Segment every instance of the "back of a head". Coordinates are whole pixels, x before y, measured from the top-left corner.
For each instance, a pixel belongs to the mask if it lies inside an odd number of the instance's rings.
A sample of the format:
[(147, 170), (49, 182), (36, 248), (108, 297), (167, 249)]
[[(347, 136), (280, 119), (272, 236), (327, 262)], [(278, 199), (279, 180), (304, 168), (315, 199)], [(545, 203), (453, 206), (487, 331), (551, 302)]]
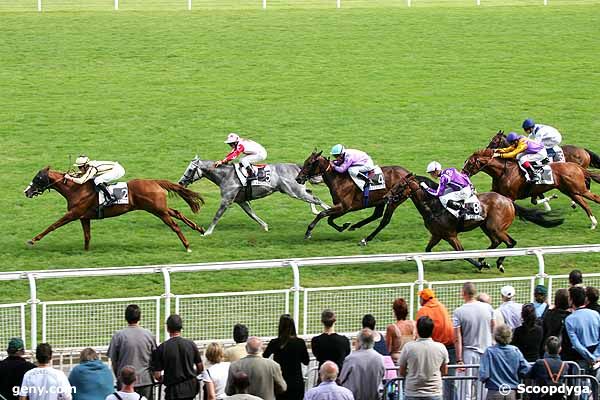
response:
[(488, 293), (479, 293), (477, 296), (476, 300), (484, 303), (491, 304), (491, 299)]
[(136, 371), (134, 367), (132, 366), (125, 366), (120, 370), (119, 375), (119, 382), (120, 382), (124, 385), (131, 385), (135, 383), (136, 381)]
[(523, 325), (529, 329), (531, 329), (535, 326), (537, 318), (535, 310), (535, 307), (531, 304), (526, 304), (522, 306), (521, 314), (522, 322), (523, 320)]
[(260, 338), (256, 337), (252, 337), (248, 338), (246, 345), (246, 350), (249, 355), (254, 355), (259, 354), (262, 348), (262, 341)]
[(506, 345), (510, 343), (512, 339), (512, 331), (511, 329), (508, 325), (502, 324), (498, 326), (497, 326), (494, 331), (494, 338), (497, 343), (502, 345)]
[(360, 332), (358, 336), (358, 340), (361, 349), (369, 349), (373, 348), (374, 344), (374, 339), (372, 330), (368, 328), (363, 328)]
[(430, 338), (433, 332), (434, 327), (434, 323), (432, 319), (427, 316), (423, 316), (418, 319), (417, 324), (417, 331), (420, 338)]
[(586, 296), (588, 303), (590, 303), (594, 304), (598, 302), (599, 296), (599, 290), (596, 288), (591, 286), (587, 286), (585, 290)]
[(476, 288), (474, 283), (470, 282), (466, 282), (463, 284), (463, 288), (462, 291), (465, 296), (469, 298), (471, 298), (475, 297), (476, 293)]
[(569, 308), (569, 293), (567, 289), (558, 289), (555, 293), (555, 295), (554, 304), (557, 309), (566, 310)]
[(248, 388), (250, 385), (249, 377), (245, 372), (239, 371), (232, 374), (232, 383), (237, 393), (245, 393)]
[(208, 345), (205, 351), (205, 356), (208, 361), (212, 364), (217, 364), (221, 362), (223, 360), (224, 356), (224, 352), (222, 347), (220, 343), (213, 342)]
[(86, 348), (81, 351), (80, 356), (80, 362), (91, 361), (97, 360), (99, 359), (98, 355), (94, 349), (92, 348)]
[(284, 314), (280, 316), (278, 331), (278, 336), (282, 344), (286, 344), (290, 339), (296, 337), (296, 330), (294, 321), (290, 314)]
[(568, 278), (570, 286), (581, 285), (583, 282), (582, 272), (576, 269), (572, 270), (569, 274), (569, 278)]
[(319, 370), (321, 381), (328, 381), (332, 382), (336, 380), (339, 372), (339, 369), (336, 363), (331, 361), (326, 361), (321, 367)]
[(235, 342), (238, 343), (245, 343), (248, 339), (249, 332), (247, 326), (239, 323), (234, 326), (233, 331), (233, 337)]
[(182, 320), (180, 316), (176, 314), (171, 314), (168, 318), (166, 323), (168, 332), (174, 333), (175, 332), (180, 332), (182, 329)]
[(393, 309), (396, 319), (400, 321), (400, 320), (404, 320), (407, 318), (408, 312), (408, 305), (404, 299), (402, 298), (398, 298), (394, 301), (393, 305)]
[(331, 310), (327, 309), (322, 312), (321, 317), (321, 321), (323, 325), (327, 328), (331, 328), (336, 321), (336, 316), (334, 312)]
[(366, 314), (362, 319), (362, 328), (368, 328), (372, 330), (375, 330), (376, 321), (374, 316), (370, 314)]
[(126, 321), (130, 324), (134, 324), (139, 322), (141, 318), (141, 310), (139, 306), (135, 304), (131, 304), (126, 307), (125, 313), (125, 317)]
[(585, 303), (586, 296), (585, 295), (585, 289), (582, 287), (578, 286), (574, 286), (570, 288), (569, 289), (569, 296), (570, 300), (575, 307), (580, 307), (584, 305)]
[(546, 352), (551, 355), (556, 355), (559, 353), (560, 349), (560, 339), (557, 339), (559, 338), (555, 336), (551, 336), (546, 339), (545, 346)]
[(42, 343), (37, 346), (36, 351), (36, 357), (37, 361), (41, 364), (47, 364), (51, 361), (52, 357), (52, 349), (49, 343)]

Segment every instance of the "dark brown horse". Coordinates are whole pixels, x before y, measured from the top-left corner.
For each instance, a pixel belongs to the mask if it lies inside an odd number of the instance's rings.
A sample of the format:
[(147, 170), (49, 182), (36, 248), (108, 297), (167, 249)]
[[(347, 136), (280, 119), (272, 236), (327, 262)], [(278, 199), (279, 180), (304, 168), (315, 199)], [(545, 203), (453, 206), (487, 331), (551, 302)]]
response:
[[(179, 219), (191, 228), (203, 234), (204, 229), (198, 226), (180, 212), (167, 206), (167, 193), (176, 193), (188, 204), (194, 213), (198, 212), (203, 201), (202, 197), (197, 193), (187, 189), (180, 185), (164, 180), (153, 180), (135, 179), (127, 182), (129, 203), (121, 205), (114, 205), (104, 209), (103, 218), (114, 217), (135, 210), (144, 210), (155, 215), (159, 218), (176, 233), (187, 251), (190, 252), (189, 243), (173, 218)], [(68, 204), (68, 210), (66, 214), (42, 232), (26, 243), (33, 245), (49, 233), (62, 226), (76, 220), (81, 220), (84, 236), (84, 249), (89, 250), (91, 219), (98, 219), (98, 195), (92, 181), (80, 185), (64, 179), (64, 173), (53, 171), (46, 167), (38, 172), (31, 183), (24, 191), (26, 196), (30, 198), (40, 195), (47, 190), (54, 189), (66, 199)]]
[[(530, 210), (520, 206), (510, 199), (500, 194), (494, 192), (482, 193), (477, 195), (480, 201), (485, 219), (480, 221), (460, 221), (444, 208), (438, 198), (430, 195), (419, 186), (422, 181), (431, 187), (436, 187), (435, 183), (427, 178), (410, 174), (405, 177), (400, 177), (395, 185), (386, 195), (387, 204), (383, 218), (374, 232), (360, 242), (361, 245), (365, 245), (370, 241), (389, 223), (396, 208), (409, 198), (410, 198), (420, 213), (431, 236), (425, 251), (429, 252), (442, 240), (448, 242), (454, 250), (459, 251), (465, 250), (458, 238), (459, 233), (473, 230), (479, 227), (488, 237), (491, 242), (490, 249), (496, 249), (502, 242), (509, 248), (514, 247), (517, 243), (507, 232), (516, 216), (546, 228), (562, 225), (563, 219), (547, 219), (542, 212), (535, 210)], [(482, 257), (478, 261), (471, 259), (465, 259), (480, 270), (489, 267)], [(495, 263), (500, 272), (504, 272), (503, 262), (506, 257), (500, 257)]]
[(600, 174), (589, 171), (574, 163), (568, 162), (560, 162), (550, 164), (553, 173), (554, 185), (534, 184), (527, 182), (516, 161), (509, 159), (493, 158), (493, 149), (485, 149), (473, 153), (464, 164), (463, 172), (471, 176), (481, 171), (492, 177), (492, 190), (514, 200), (532, 197), (538, 197), (549, 190), (557, 189), (566, 195), (585, 210), (592, 223), (591, 229), (595, 229), (597, 221), (585, 199), (588, 199), (600, 204), (600, 197), (589, 190), (591, 179), (600, 183)]
[[(310, 178), (321, 175), (330, 192), (334, 205), (330, 208), (320, 212), (307, 228), (305, 239), (311, 238), (313, 228), (323, 217), (328, 217), (328, 223), (340, 233), (350, 227), (350, 231), (359, 228), (381, 217), (385, 208), (384, 194), (388, 191), (383, 189), (370, 192), (367, 205), (364, 204), (363, 193), (356, 185), (348, 173), (339, 174), (331, 168), (329, 160), (323, 157), (322, 151), (312, 153), (306, 160), (296, 178), (297, 183), (303, 184)], [(349, 212), (360, 210), (371, 207), (375, 207), (373, 214), (369, 217), (353, 225), (346, 223), (340, 227), (333, 220)], [(381, 167), (383, 173), (386, 187), (391, 188), (399, 178), (407, 175), (410, 171), (398, 166)]]

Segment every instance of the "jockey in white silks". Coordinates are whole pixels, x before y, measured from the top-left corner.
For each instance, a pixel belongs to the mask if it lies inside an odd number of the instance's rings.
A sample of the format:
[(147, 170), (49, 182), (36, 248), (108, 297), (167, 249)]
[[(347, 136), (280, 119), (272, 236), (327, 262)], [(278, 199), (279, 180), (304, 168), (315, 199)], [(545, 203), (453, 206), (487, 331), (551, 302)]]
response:
[(233, 150), (222, 160), (215, 162), (215, 167), (218, 167), (223, 164), (226, 164), (233, 160), (242, 154), (246, 155), (240, 159), (240, 163), (246, 170), (248, 175), (247, 178), (248, 182), (256, 178), (252, 166), (265, 160), (267, 156), (267, 152), (263, 146), (251, 140), (242, 138), (234, 133), (230, 133), (224, 143), (229, 144)]
[(370, 156), (366, 153), (362, 151), (354, 149), (346, 149), (342, 144), (337, 144), (332, 147), (330, 154), (336, 158), (331, 161), (331, 165), (334, 170), (339, 173), (348, 172), (352, 177), (356, 177), (369, 183), (368, 173), (373, 170), (375, 166)]
[(95, 186), (104, 193), (106, 201), (102, 206), (107, 207), (113, 204), (117, 200), (115, 196), (108, 191), (107, 184), (120, 178), (125, 175), (125, 170), (118, 162), (108, 161), (101, 161), (91, 160), (86, 156), (78, 156), (73, 166), (75, 166), (79, 168), (81, 175), (77, 177), (66, 174), (64, 178), (78, 184), (83, 184), (88, 181), (93, 179)]
[(546, 149), (547, 155), (550, 160), (554, 162), (565, 162), (565, 157), (563, 151), (560, 146), (559, 146), (562, 140), (562, 134), (555, 128), (548, 125), (537, 124), (531, 119), (527, 119), (523, 122), (522, 126), (525, 132), (529, 135), (528, 138), (536, 141), (539, 143), (543, 144)]
[[(463, 216), (468, 213), (465, 207), (465, 202), (471, 198), (475, 192), (474, 187), (468, 176), (453, 168), (447, 168), (442, 170), (441, 164), (436, 161), (431, 161), (425, 170), (435, 179), (439, 178), (439, 184), (437, 189), (430, 188), (425, 182), (421, 182), (420, 186), (431, 195), (437, 197), (445, 208), (450, 208), (459, 211), (459, 216)], [(481, 220), (479, 201), (473, 203), (474, 207), (473, 214), (470, 219)]]
[(517, 160), (521, 168), (527, 172), (526, 179), (535, 183), (539, 182), (539, 178), (534, 168), (531, 163), (540, 162), (547, 158), (547, 154), (546, 149), (543, 144), (537, 142), (524, 136), (521, 136), (514, 132), (510, 132), (506, 139), (511, 146), (504, 148), (496, 149), (493, 155), (494, 157), (507, 158), (513, 158)]

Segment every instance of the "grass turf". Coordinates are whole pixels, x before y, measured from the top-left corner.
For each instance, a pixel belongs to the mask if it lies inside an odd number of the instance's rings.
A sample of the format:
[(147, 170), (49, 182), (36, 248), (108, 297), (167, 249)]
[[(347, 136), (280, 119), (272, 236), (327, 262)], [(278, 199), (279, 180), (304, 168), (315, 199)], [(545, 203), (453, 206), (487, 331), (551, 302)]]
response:
[[(340, 234), (321, 222), (310, 241), (301, 240), (312, 217), (307, 205), (278, 194), (252, 203), (257, 213), (270, 224), (270, 232), (264, 232), (237, 207), (228, 210), (212, 237), (203, 238), (184, 227), (194, 252), (186, 255), (176, 236), (154, 216), (140, 212), (92, 223), (91, 252), (84, 253), (81, 226), (75, 222), (52, 233), (29, 250), (24, 242), (61, 217), (66, 202), (53, 191), (31, 201), (21, 192), (38, 170), (48, 164), (63, 171), (79, 152), (97, 159), (118, 160), (127, 168), (127, 179), (144, 177), (178, 180), (194, 153), (211, 160), (222, 157), (228, 149), (221, 141), (232, 130), (266, 145), (270, 162), (302, 162), (314, 147), (327, 150), (337, 142), (368, 151), (379, 165), (398, 164), (420, 173), (432, 158), (447, 166), (460, 166), (471, 152), (485, 146), (496, 129), (515, 130), (526, 116), (555, 126), (563, 132), (565, 143), (579, 144), (600, 152), (600, 120), (596, 117), (600, 104), (600, 9), (597, 4), (575, 6), (382, 8), (251, 10), (207, 10), (191, 12), (96, 12), (2, 13), (0, 56), (0, 167), (2, 171), (1, 270), (18, 270), (111, 266), (422, 251), (429, 236), (411, 203), (399, 208), (391, 225), (365, 249), (356, 245), (374, 226)], [(161, 294), (161, 277), (46, 281), (40, 284), (40, 299), (48, 299)], [(289, 287), (290, 271), (195, 274), (174, 278), (173, 294)], [(509, 231), (521, 246), (597, 243), (597, 232), (591, 231), (583, 211), (571, 212), (564, 197), (552, 203), (567, 216), (562, 228), (548, 230), (517, 221)], [(412, 264), (308, 269), (302, 271), (302, 286), (413, 281), (416, 277)], [(427, 263), (427, 280), (474, 278), (472, 266), (462, 262)], [(588, 272), (596, 269), (596, 255), (548, 257), (548, 272), (566, 272), (575, 265)], [(194, 219), (207, 227), (218, 206), (218, 189), (204, 180), (191, 187), (206, 196), (207, 204)], [(507, 260), (507, 275), (530, 275), (536, 273), (536, 261), (524, 258)], [(0, 302), (27, 299), (25, 284), (1, 283)], [(480, 230), (460, 236), (467, 250), (488, 247), (488, 241)], [(490, 189), (489, 177), (476, 175), (474, 181), (480, 192)], [(370, 214), (366, 210), (340, 219), (353, 222)], [(190, 215), (182, 200), (172, 199), (170, 204)], [(314, 189), (327, 203), (331, 201), (324, 186)], [(498, 277), (499, 273), (490, 270), (480, 277)]]

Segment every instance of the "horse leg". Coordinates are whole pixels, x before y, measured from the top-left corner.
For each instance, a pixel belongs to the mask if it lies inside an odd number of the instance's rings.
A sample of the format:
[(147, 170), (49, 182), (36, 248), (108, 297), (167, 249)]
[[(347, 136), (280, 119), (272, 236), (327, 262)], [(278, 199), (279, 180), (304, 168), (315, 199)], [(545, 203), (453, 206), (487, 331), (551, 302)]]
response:
[[(588, 190), (588, 191), (583, 193), (582, 196), (588, 199), (593, 201), (598, 204), (600, 204), (600, 196)], [(592, 222), (592, 226), (591, 229), (595, 229), (597, 222), (596, 218), (592, 215), (590, 215), (590, 218)]]
[(84, 250), (88, 251), (89, 249), (89, 245), (91, 237), (91, 223), (89, 219), (80, 219), (83, 230), (84, 238)]
[(170, 216), (179, 220), (183, 222), (192, 229), (201, 233), (202, 235), (204, 232), (204, 228), (198, 225), (184, 215), (179, 211), (178, 210), (169, 208), (168, 211)]
[[(585, 200), (584, 197), (589, 198), (585, 193), (582, 195), (576, 194), (572, 194), (571, 197), (573, 201), (583, 208), (591, 222), (591, 228), (592, 230), (596, 228), (597, 224), (597, 220), (596, 219), (593, 215), (592, 211), (589, 205)], [(591, 192), (587, 192), (589, 193), (593, 196), (599, 197)], [(593, 200), (597, 202), (599, 202), (598, 201), (592, 198), (591, 199)]]
[(232, 204), (232, 200), (227, 199), (227, 200), (222, 199), (221, 202), (220, 206), (215, 215), (210, 225), (203, 235), (204, 236), (206, 236), (211, 235), (215, 227), (220, 219), (224, 213), (230, 206)]
[(379, 205), (374, 208), (374, 210), (373, 214), (369, 217), (350, 226), (349, 230), (352, 231), (361, 227), (371, 222), (380, 218), (381, 218), (384, 213), (385, 207), (385, 203)]
[(51, 232), (66, 224), (67, 224), (79, 218), (79, 215), (75, 215), (75, 214), (71, 212), (67, 212), (66, 214), (54, 223), (52, 224), (45, 230), (41, 233), (37, 235), (26, 243), (31, 246), (42, 239), (44, 237)]
[(427, 252), (431, 252), (434, 247), (443, 239), (441, 238), (443, 237), (432, 234), (428, 243), (425, 250)]
[(388, 204), (386, 208), (382, 219), (376, 229), (370, 234), (365, 238), (358, 243), (363, 246), (366, 246), (368, 242), (372, 240), (378, 233), (388, 225), (392, 217), (394, 212), (398, 205), (394, 204)]
[(545, 194), (541, 194), (539, 195), (538, 196), (539, 200), (538, 200), (534, 197), (531, 198), (531, 202), (534, 206), (535, 205), (543, 204), (545, 211), (549, 212), (552, 210), (549, 204), (549, 200), (557, 199), (559, 197), (555, 194), (547, 198), (543, 195)]
[[(452, 236), (451, 238), (445, 239), (453, 248), (456, 251), (462, 251), (465, 249), (464, 248), (456, 236)], [(479, 269), (477, 270), (480, 270), (484, 267), (479, 262), (471, 258), (464, 259), (473, 265)]]
[(348, 228), (351, 224), (348, 222), (344, 223), (342, 226), (338, 225), (334, 222), (335, 219), (339, 217), (344, 214), (340, 214), (338, 215), (330, 215), (327, 220), (328, 224), (338, 231), (338, 232), (342, 232)]
[(268, 224), (259, 217), (256, 214), (247, 201), (246, 201), (239, 203), (240, 207), (245, 211), (248, 216), (258, 223), (262, 227), (264, 231), (268, 231)]
[(189, 243), (183, 234), (180, 228), (177, 224), (171, 217), (169, 212), (154, 212), (153, 214), (159, 218), (176, 233), (188, 253), (191, 253), (192, 250), (190, 248)]
[(311, 238), (313, 230), (319, 221), (323, 218), (328, 217), (332, 215), (336, 215), (339, 216), (345, 213), (343, 209), (341, 204), (337, 204), (327, 210), (321, 211), (309, 225), (305, 234), (304, 240)]
[(292, 197), (306, 202), (310, 204), (311, 211), (313, 215), (317, 215), (320, 213), (316, 207), (318, 204), (324, 211), (330, 208), (329, 206), (313, 194), (311, 190), (303, 186), (302, 185), (302, 190), (298, 193), (294, 192), (293, 187), (285, 188), (285, 190), (282, 189), (282, 192)]

